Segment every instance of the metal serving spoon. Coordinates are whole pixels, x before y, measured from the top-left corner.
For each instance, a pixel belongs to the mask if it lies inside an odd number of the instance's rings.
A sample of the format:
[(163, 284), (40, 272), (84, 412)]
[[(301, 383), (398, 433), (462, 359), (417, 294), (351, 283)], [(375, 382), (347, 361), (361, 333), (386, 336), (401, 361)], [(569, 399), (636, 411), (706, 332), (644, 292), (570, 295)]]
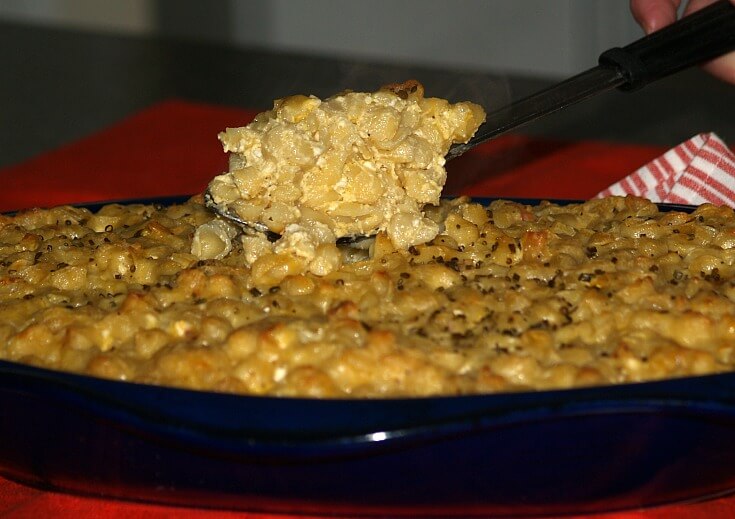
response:
[[(548, 114), (555, 112), (606, 91), (616, 88), (625, 92), (634, 91), (650, 83), (722, 55), (735, 49), (735, 6), (729, 0), (720, 0), (713, 4), (684, 18), (661, 30), (646, 36), (624, 47), (616, 47), (603, 52), (599, 58), (599, 65), (530, 96), (512, 103), (487, 115), (486, 120), (473, 137), (466, 143), (452, 146), (445, 157), (448, 161), (484, 142)], [(246, 222), (230, 211), (217, 205), (208, 190), (204, 194), (205, 203), (211, 210), (243, 227), (265, 233), (269, 240), (276, 241), (280, 236), (259, 222)], [(340, 243), (351, 243), (367, 237), (361, 236), (347, 236), (339, 239)]]

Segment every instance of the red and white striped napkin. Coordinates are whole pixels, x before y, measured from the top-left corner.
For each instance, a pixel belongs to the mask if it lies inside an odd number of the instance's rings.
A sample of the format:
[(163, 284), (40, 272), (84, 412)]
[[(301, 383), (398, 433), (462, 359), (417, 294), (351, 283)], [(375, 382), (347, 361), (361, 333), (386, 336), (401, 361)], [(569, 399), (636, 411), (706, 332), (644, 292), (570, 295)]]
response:
[(644, 197), (656, 202), (699, 205), (708, 202), (717, 205), (735, 206), (735, 154), (715, 133), (702, 133), (673, 148), (661, 156), (599, 193), (596, 198), (614, 195), (632, 195)]

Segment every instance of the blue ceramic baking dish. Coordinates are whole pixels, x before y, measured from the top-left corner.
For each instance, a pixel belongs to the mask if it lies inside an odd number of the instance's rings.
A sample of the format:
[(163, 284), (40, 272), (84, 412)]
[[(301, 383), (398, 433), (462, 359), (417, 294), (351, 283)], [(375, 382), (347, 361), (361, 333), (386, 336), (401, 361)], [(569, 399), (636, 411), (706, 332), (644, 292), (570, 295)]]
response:
[[(37, 487), (83, 494), (180, 505), (276, 512), (365, 515), (497, 515), (514, 516), (596, 512), (703, 499), (735, 491), (735, 373), (712, 375), (624, 385), (565, 390), (431, 398), (365, 400), (328, 400), (240, 396), (151, 386), (93, 378), (0, 361), (0, 474)], [(155, 201), (169, 204), (182, 200), (175, 198)]]

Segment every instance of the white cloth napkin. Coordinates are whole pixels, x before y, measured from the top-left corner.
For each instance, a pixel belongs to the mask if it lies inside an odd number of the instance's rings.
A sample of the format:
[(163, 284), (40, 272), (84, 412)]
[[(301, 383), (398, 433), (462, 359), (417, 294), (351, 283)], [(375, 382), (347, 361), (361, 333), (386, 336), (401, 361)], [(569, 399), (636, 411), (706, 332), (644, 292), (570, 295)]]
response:
[(614, 195), (632, 195), (644, 197), (656, 202), (699, 205), (705, 203), (735, 207), (735, 154), (715, 133), (702, 133), (691, 138), (599, 193), (597, 198)]

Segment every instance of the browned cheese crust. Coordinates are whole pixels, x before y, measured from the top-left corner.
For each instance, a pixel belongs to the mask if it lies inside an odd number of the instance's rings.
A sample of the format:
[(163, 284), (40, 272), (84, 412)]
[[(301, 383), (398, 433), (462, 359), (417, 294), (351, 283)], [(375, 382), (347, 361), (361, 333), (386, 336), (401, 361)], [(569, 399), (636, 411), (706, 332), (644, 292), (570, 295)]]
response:
[(442, 230), (432, 241), (400, 250), (381, 232), (368, 251), (343, 249), (340, 268), (322, 277), (303, 271), (289, 257), (267, 254), (248, 267), (240, 238), (233, 237), (223, 258), (203, 260), (191, 252), (195, 230), (214, 218), (197, 200), (169, 207), (108, 205), (96, 214), (71, 206), (29, 211), (0, 219), (0, 359), (120, 380), (246, 394), (349, 398), (481, 393), (624, 383), (732, 370), (735, 362), (735, 217), (731, 209), (704, 205), (691, 214), (659, 211), (653, 203), (637, 198), (610, 198), (565, 207), (546, 203), (533, 207), (501, 200), (484, 207), (459, 198), (426, 213)]

